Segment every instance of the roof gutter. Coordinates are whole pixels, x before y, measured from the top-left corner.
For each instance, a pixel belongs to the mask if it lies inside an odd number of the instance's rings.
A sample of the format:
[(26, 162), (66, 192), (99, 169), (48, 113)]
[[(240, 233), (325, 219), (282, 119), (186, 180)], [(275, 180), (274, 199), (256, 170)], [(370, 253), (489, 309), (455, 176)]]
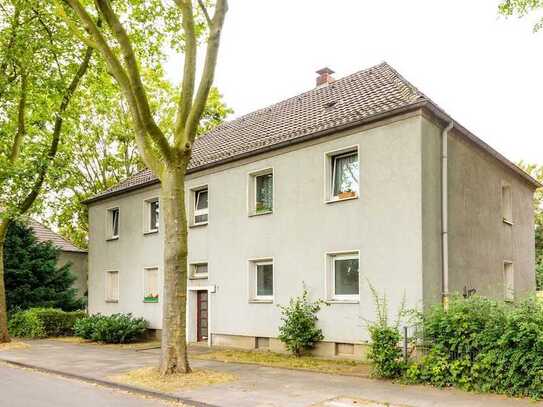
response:
[[(453, 119), (436, 105), (428, 99), (424, 99), (405, 106), (348, 123), (339, 125), (325, 130), (318, 131), (293, 139), (278, 143), (272, 146), (268, 146), (192, 168), (187, 170), (187, 174), (195, 173), (253, 156), (266, 152), (272, 151), (292, 145), (299, 144), (311, 140), (320, 138), (340, 131), (344, 131), (352, 129), (362, 125), (368, 124), (394, 116), (416, 110), (422, 108), (426, 108), (439, 119), (447, 123), (451, 122)], [(455, 128), (475, 144), (496, 158), (531, 184), (537, 188), (543, 187), (543, 185), (484, 142), (456, 122)], [(87, 205), (101, 200), (160, 183), (159, 179), (154, 179), (149, 181), (122, 189), (89, 198), (81, 202)]]

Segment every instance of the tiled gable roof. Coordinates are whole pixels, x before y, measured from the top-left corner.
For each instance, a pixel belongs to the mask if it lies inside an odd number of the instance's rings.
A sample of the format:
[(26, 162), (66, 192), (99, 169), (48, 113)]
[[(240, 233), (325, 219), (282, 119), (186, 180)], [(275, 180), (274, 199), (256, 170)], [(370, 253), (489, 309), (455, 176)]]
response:
[(61, 251), (76, 252), (86, 253), (86, 250), (81, 249), (77, 247), (67, 240), (58, 234), (54, 232), (42, 224), (36, 221), (31, 219), (28, 224), (34, 232), (36, 237), (39, 242), (44, 242), (49, 241), (59, 248)]
[[(197, 139), (193, 146), (192, 158), (188, 168), (188, 172), (194, 172), (215, 164), (252, 154), (256, 154), (288, 142), (295, 142), (315, 134), (358, 123), (365, 120), (420, 104), (430, 100), (407, 81), (388, 64), (384, 62), (378, 65), (342, 78), (322, 87), (315, 88), (299, 95), (224, 123)], [(87, 203), (112, 195), (159, 182), (148, 168), (125, 180), (100, 194), (88, 199)], [(493, 150), (496, 154), (510, 166), (515, 166)]]

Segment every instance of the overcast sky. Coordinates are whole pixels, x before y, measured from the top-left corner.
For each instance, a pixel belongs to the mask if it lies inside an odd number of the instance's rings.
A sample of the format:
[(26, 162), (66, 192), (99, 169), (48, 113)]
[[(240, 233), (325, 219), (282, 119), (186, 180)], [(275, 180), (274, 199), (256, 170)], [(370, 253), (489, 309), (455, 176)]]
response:
[[(337, 79), (385, 60), (464, 126), (513, 161), (523, 160), (543, 164), (543, 33), (532, 33), (533, 18), (504, 18), (497, 15), (497, 0), (427, 0), (399, 1), (339, 0), (230, 0), (215, 83), (237, 116), (253, 111), (310, 89), (314, 86), (317, 69), (327, 66), (333, 69)], [(180, 64), (174, 59), (169, 65), (170, 75), (174, 76)]]

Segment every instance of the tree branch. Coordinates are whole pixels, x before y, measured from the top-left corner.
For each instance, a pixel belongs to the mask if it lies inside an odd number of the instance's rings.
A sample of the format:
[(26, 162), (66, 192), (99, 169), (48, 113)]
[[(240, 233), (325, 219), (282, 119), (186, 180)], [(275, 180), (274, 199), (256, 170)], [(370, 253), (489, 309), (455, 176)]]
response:
[(133, 118), (136, 140), (141, 156), (145, 163), (153, 172), (158, 178), (162, 174), (164, 167), (162, 163), (156, 157), (141, 118), (130, 82), (124, 69), (91, 17), (78, 0), (67, 0), (70, 6), (76, 13), (95, 41), (96, 47), (101, 53), (109, 67), (112, 75), (113, 75), (127, 100), (130, 111)]
[(88, 69), (93, 50), (91, 47), (87, 47), (83, 59), (70, 84), (64, 93), (59, 109), (56, 115), (51, 144), (45, 161), (40, 167), (38, 171), (38, 176), (33, 185), (29, 193), (24, 200), (19, 208), (20, 213), (25, 213), (32, 205), (38, 196), (45, 179), (47, 171), (57, 152), (59, 144), (63, 122), (63, 116), (69, 104), (71, 99), (79, 84)]
[(95, 5), (104, 17), (114, 36), (117, 40), (120, 46), (125, 62), (126, 70), (143, 125), (162, 155), (166, 161), (171, 162), (172, 158), (171, 149), (166, 138), (154, 120), (150, 108), (145, 90), (140, 75), (136, 57), (127, 34), (117, 16), (112, 9), (108, 0), (95, 0)]
[(176, 149), (183, 144), (183, 133), (187, 118), (190, 112), (193, 101), (195, 83), (196, 67), (197, 42), (194, 24), (194, 18), (190, 1), (175, 0), (182, 13), (182, 22), (185, 35), (185, 41), (184, 64), (183, 76), (181, 92), (178, 104), (174, 134), (174, 144)]
[(217, 2), (208, 40), (203, 72), (195, 99), (185, 127), (184, 136), (185, 144), (192, 144), (196, 136), (197, 128), (202, 114), (204, 110), (214, 77), (220, 42), (221, 33), (226, 13), (228, 9), (227, 0), (217, 0)]
[(18, 107), (18, 116), (17, 129), (9, 158), (9, 162), (14, 165), (19, 155), (23, 138), (26, 132), (25, 125), (26, 102), (27, 94), (27, 78), (26, 73), (22, 73), (21, 78), (21, 86), (20, 93), (21, 91)]
[(206, 7), (202, 0), (198, 0), (199, 7), (200, 7), (204, 15), (209, 27), (211, 28), (212, 25), (212, 21), (210, 17)]

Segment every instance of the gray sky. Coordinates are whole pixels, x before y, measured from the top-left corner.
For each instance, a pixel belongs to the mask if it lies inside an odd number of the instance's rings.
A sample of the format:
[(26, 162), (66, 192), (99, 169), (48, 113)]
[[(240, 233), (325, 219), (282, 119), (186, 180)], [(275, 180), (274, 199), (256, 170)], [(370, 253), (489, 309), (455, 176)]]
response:
[[(523, 160), (543, 164), (542, 98), (543, 94), (543, 33), (532, 34), (533, 17), (505, 19), (497, 15), (497, 0), (415, 0), (411, 1), (327, 0), (230, 0), (215, 84), (238, 116), (313, 88), (317, 70), (326, 65), (335, 70), (337, 79), (385, 60), (464, 126), (513, 161)], [(173, 78), (179, 70), (179, 59), (169, 62), (169, 75)]]

